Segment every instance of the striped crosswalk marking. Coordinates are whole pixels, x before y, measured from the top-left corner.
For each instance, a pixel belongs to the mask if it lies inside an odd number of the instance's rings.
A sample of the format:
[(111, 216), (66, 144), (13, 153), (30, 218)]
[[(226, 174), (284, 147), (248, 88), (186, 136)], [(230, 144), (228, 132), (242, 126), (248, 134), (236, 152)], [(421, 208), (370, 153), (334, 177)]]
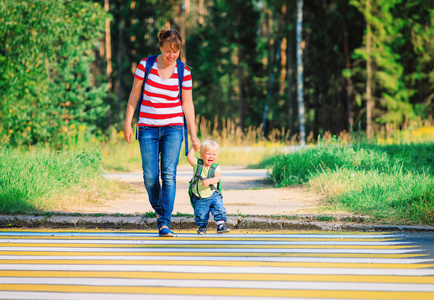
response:
[(7, 299), (198, 299), (357, 299), (434, 299), (434, 261), (427, 255), (422, 246), (393, 233), (343, 233), (295, 233), (245, 234), (237, 233), (225, 235), (209, 234), (203, 237), (187, 232), (170, 239), (159, 238), (153, 232), (75, 231), (19, 231), (1, 230), (0, 235), (0, 299)]

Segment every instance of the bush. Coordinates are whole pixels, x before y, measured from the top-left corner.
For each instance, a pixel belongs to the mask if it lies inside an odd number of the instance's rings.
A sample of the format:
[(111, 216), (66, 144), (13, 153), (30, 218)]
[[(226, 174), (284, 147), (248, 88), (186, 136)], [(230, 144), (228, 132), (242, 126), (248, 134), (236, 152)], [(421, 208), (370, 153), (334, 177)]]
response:
[(107, 84), (98, 85), (92, 82), (91, 65), (95, 58), (94, 50), (105, 29), (105, 20), (108, 16), (100, 4), (82, 0), (50, 1), (52, 0), (26, 1), (2, 0), (0, 7), (0, 76), (0, 143), (8, 142), (13, 145), (49, 144), (59, 147), (64, 144), (71, 127), (87, 123), (87, 128), (95, 130), (95, 124), (104, 117), (108, 109), (104, 100), (107, 94)]

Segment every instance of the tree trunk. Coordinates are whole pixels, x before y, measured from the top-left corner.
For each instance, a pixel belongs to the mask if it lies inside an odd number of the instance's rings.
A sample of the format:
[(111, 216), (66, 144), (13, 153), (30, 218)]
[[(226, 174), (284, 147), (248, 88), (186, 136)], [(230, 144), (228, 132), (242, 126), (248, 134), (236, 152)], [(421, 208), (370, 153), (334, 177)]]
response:
[(204, 0), (199, 0), (198, 7), (199, 18), (198, 21), (199, 24), (204, 25), (205, 23), (204, 19), (205, 11), (204, 4)]
[[(263, 5), (262, 12), (262, 13), (264, 16), (264, 17), (260, 19), (262, 20), (260, 25), (261, 27), (261, 36), (265, 41), (269, 35), (267, 23), (268, 13), (265, 5)], [(268, 55), (264, 55), (263, 60), (262, 58), (262, 63), (264, 67), (264, 69), (267, 69), (268, 63)]]
[(181, 46), (181, 61), (185, 63), (187, 63), (186, 60), (186, 53), (185, 38), (186, 34), (185, 29), (185, 20), (184, 13), (185, 15), (183, 4), (184, 1), (180, 1), (179, 14), (179, 22), (180, 34), (183, 40), (183, 42)]
[[(347, 127), (348, 133), (353, 129), (354, 121), (354, 115), (352, 107), (353, 105), (353, 100), (352, 96), (353, 86), (352, 80), (349, 76), (346, 80), (346, 100), (347, 116), (346, 114)], [(351, 69), (351, 53), (350, 55), (348, 36), (349, 35), (348, 22), (346, 12), (347, 14), (347, 8), (345, 4), (342, 10), (343, 20), (343, 45), (346, 64), (346, 69)]]
[[(315, 106), (314, 113), (314, 121), (313, 132), (314, 138), (318, 137), (319, 133), (319, 131), (320, 125), (319, 127), (320, 118), (319, 120), (321, 109), (321, 103), (322, 93), (317, 94), (319, 95), (313, 94)], [(324, 110), (321, 112), (324, 113)]]
[[(269, 109), (269, 103), (271, 96), (273, 92), (273, 88), (276, 74), (275, 74), (273, 70), (273, 66), (271, 66), (270, 77), (269, 87), (264, 108), (262, 124), (262, 137), (264, 137), (265, 136), (266, 122)], [(276, 47), (275, 60), (273, 60), (277, 63), (279, 61), (280, 57), (280, 51), (281, 47), (280, 42)]]
[(186, 17), (190, 14), (190, 0), (184, 0), (185, 9), (185, 13)]
[(297, 46), (296, 44), (297, 50), (297, 97), (299, 117), (299, 125), (300, 141), (300, 145), (304, 146), (306, 144), (305, 121), (305, 116), (303, 94), (303, 66), (302, 57), (303, 53), (302, 46), (302, 33), (303, 11), (303, 0), (297, 0), (297, 17), (296, 30)]
[[(107, 103), (111, 103), (110, 101), (112, 85), (112, 81), (111, 77), (112, 71), (112, 65), (111, 58), (112, 60), (111, 43), (111, 42), (110, 19), (108, 18), (107, 18), (105, 23), (106, 29), (105, 37), (106, 59), (107, 64), (106, 73), (108, 82)], [(106, 12), (109, 12), (109, 0), (105, 0), (104, 4), (104, 8)], [(113, 124), (112, 116), (109, 110), (108, 115), (108, 124), (111, 125)]]
[(243, 108), (243, 94), (242, 75), (242, 69), (241, 65), (242, 57), (242, 51), (240, 42), (239, 41), (237, 46), (238, 50), (238, 65), (237, 69), (238, 77), (239, 100), (238, 106), (239, 122), (239, 126), (243, 131), (244, 129)]
[[(281, 44), (281, 51), (280, 49), (281, 55), (281, 62), (280, 85), (279, 94), (281, 99), (284, 94), (285, 90), (286, 67), (287, 61), (287, 38), (283, 37)], [(285, 22), (288, 10), (286, 5), (282, 5), (281, 10), (281, 18), (279, 27), (279, 32), (284, 32)]]
[[(292, 63), (293, 65), (292, 56), (293, 56), (292, 49), (293, 44), (292, 41), (292, 31), (290, 27), (287, 34), (287, 71), (288, 77), (287, 81), (288, 101), (288, 129), (290, 130), (290, 134), (289, 138), (294, 135), (294, 110), (293, 95), (292, 91), (293, 87), (293, 68)], [(289, 28), (291, 21), (291, 14), (288, 6), (287, 12), (286, 10), (287, 16), (287, 25)]]
[[(123, 49), (123, 38), (125, 23), (126, 22), (122, 19), (120, 23), (119, 31), (118, 46), (118, 74), (117, 78), (118, 82), (117, 89), (117, 103), (116, 118), (117, 126), (120, 126), (120, 106), (122, 95), (122, 71)], [(121, 10), (122, 12), (122, 8), (121, 6)]]
[[(371, 47), (371, 43), (372, 35), (371, 26), (367, 20), (367, 35), (366, 39), (367, 65), (366, 70), (367, 74), (366, 93), (367, 106), (366, 108), (367, 128), (366, 130), (368, 139), (372, 137), (372, 113), (373, 109), (372, 86), (372, 68)], [(366, 0), (366, 15), (370, 14), (370, 0)]]
[[(238, 56), (237, 61), (237, 66), (238, 86), (239, 100), (238, 104), (239, 126), (243, 132), (244, 129), (243, 105), (243, 84), (242, 65), (241, 67), (243, 51), (242, 49), (242, 45), (239, 37), (238, 36), (237, 45)], [(239, 12), (236, 18), (236, 27), (239, 31), (241, 27), (241, 12)]]
[(229, 77), (228, 94), (228, 103), (227, 107), (223, 108), (225, 111), (224, 116), (228, 116), (229, 119), (233, 119), (234, 117), (235, 108), (233, 107), (234, 105), (232, 99), (232, 91), (233, 93), (232, 86), (232, 76), (233, 72), (232, 71), (228, 71), (227, 73)]

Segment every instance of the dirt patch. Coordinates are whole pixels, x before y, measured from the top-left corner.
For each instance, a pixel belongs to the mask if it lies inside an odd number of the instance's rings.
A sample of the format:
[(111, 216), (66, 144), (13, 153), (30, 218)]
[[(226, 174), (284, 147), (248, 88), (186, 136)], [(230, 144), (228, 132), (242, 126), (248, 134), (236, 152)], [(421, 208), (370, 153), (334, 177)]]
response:
[[(223, 200), (228, 214), (259, 215), (313, 214), (323, 212), (323, 196), (314, 193), (302, 187), (278, 188), (273, 188), (271, 184), (265, 180), (243, 180), (241, 179), (228, 182), (224, 182), (223, 191)], [(85, 213), (122, 214), (141, 214), (152, 211), (143, 182), (125, 182), (125, 192), (113, 200), (106, 200), (102, 199), (97, 203), (87, 204), (80, 207), (71, 207), (65, 210), (71, 212)], [(180, 179), (177, 183), (177, 191), (173, 213), (190, 214), (194, 214), (192, 209), (187, 191), (188, 187), (188, 181)]]

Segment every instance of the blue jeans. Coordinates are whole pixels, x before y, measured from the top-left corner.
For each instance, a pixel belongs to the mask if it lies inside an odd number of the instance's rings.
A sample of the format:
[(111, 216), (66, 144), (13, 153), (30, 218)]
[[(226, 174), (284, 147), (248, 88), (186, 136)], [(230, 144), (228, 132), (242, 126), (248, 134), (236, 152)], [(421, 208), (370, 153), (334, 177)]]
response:
[(208, 222), (209, 218), (209, 213), (213, 214), (215, 222), (222, 220), (225, 222), (227, 221), (226, 215), (226, 210), (223, 204), (222, 198), (220, 193), (214, 192), (212, 196), (208, 198), (200, 198), (193, 194), (193, 199), (192, 199), (195, 217), (196, 225), (199, 227), (207, 227)]
[[(159, 229), (164, 225), (170, 228), (171, 220), (171, 216), (174, 204), (176, 189), (176, 174), (180, 151), (183, 139), (183, 126), (149, 127), (145, 126), (139, 128), (139, 139), (141, 153), (144, 183), (148, 194), (150, 203), (157, 215), (157, 224)], [(161, 180), (162, 184), (160, 186), (160, 156), (161, 158)]]

